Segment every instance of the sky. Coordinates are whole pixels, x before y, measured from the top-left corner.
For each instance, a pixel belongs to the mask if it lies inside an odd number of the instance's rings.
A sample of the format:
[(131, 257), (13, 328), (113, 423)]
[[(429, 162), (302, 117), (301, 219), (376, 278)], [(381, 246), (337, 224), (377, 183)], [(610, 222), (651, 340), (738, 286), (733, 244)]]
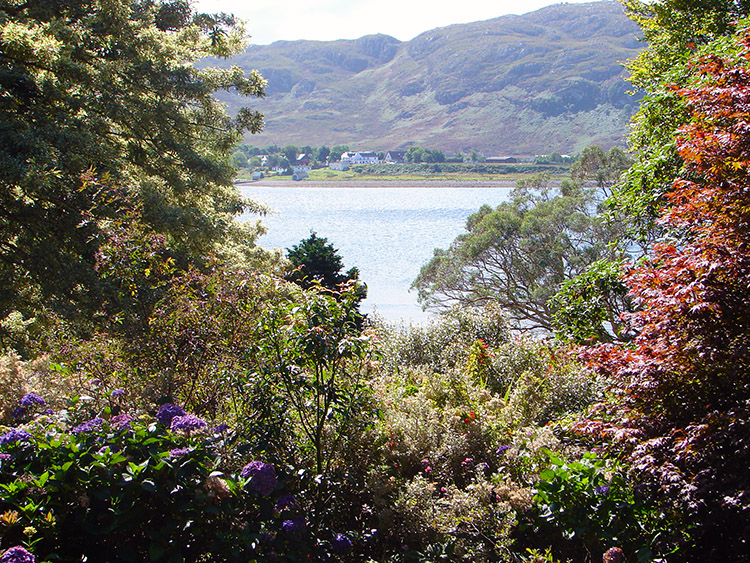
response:
[[(407, 41), (428, 30), (459, 23), (465, 23), (489, 19), (508, 14), (523, 14), (548, 5), (562, 3), (554, 0), (195, 0), (194, 5), (197, 10), (211, 13), (222, 12), (232, 13), (244, 20), (251, 44), (268, 44), (278, 40), (294, 40), (303, 39), (318, 40), (355, 39), (368, 34), (383, 33), (403, 41)], [(568, 4), (592, 0), (568, 0)]]

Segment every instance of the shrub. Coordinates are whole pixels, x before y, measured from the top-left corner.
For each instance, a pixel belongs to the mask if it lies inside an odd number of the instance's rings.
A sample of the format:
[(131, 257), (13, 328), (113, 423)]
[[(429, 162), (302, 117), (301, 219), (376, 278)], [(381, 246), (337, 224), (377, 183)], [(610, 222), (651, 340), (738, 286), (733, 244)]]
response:
[(0, 436), (0, 542), (4, 547), (24, 545), (40, 560), (150, 561), (244, 561), (269, 558), (280, 552), (293, 559), (296, 553), (324, 558), (334, 536), (323, 533), (321, 543), (307, 528), (304, 512), (289, 494), (290, 481), (282, 474), (277, 477), (273, 466), (260, 461), (250, 462), (240, 475), (223, 472), (216, 452), (229, 435), (223, 428), (206, 432), (199, 423), (197, 431), (173, 431), (150, 417), (125, 414), (93, 418), (76, 425), (66, 411), (39, 416), (22, 427), (9, 429)]

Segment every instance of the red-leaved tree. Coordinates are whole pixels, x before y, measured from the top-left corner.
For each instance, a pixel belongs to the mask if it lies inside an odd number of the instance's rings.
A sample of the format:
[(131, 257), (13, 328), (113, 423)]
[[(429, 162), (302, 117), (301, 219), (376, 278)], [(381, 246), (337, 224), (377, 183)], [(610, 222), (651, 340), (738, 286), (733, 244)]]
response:
[(750, 555), (750, 299), (750, 34), (742, 33), (721, 53), (701, 58), (695, 65), (696, 81), (679, 91), (693, 118), (681, 129), (678, 144), (686, 172), (676, 182), (661, 220), (672, 236), (655, 247), (647, 262), (629, 272), (626, 280), (641, 309), (629, 318), (638, 335), (631, 346), (603, 345), (585, 352), (592, 366), (612, 378), (618, 398), (575, 427), (579, 432), (600, 437), (608, 436), (625, 445), (636, 474), (673, 512), (682, 549), (679, 561), (745, 561)]

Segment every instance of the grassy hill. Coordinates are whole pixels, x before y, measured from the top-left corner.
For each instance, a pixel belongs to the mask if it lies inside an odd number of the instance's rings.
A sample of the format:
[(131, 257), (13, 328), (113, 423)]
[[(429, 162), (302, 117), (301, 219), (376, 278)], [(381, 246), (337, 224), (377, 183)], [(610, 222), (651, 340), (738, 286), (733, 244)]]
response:
[[(387, 35), (372, 35), (353, 40), (330, 41), (281, 41), (265, 46), (252, 46), (229, 62), (247, 69), (259, 69), (269, 82), (268, 97), (253, 104), (266, 115), (266, 129), (249, 140), (256, 145), (281, 144), (342, 144), (378, 150), (398, 149), (417, 144), (450, 152), (475, 149), (494, 154), (522, 156), (556, 151), (573, 153), (594, 142), (606, 147), (623, 144), (627, 126), (637, 101), (626, 92), (629, 88), (622, 63), (634, 57), (640, 48), (637, 28), (624, 14), (620, 3), (607, 1), (584, 4), (559, 4), (520, 16), (505, 16), (490, 20), (433, 29), (405, 43)], [(224, 100), (233, 108), (238, 100), (227, 95)]]

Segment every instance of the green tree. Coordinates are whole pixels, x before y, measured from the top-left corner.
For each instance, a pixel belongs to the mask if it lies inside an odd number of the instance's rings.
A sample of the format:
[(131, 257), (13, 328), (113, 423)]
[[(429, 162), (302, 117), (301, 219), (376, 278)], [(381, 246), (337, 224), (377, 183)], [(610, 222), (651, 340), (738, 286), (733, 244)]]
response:
[(320, 146), (315, 152), (315, 158), (319, 163), (324, 164), (326, 163), (328, 158), (331, 153), (331, 149), (326, 146)]
[(632, 164), (632, 158), (622, 148), (614, 147), (607, 152), (595, 144), (584, 149), (576, 162), (571, 168), (571, 176), (574, 181), (583, 185), (587, 182), (595, 182), (598, 188), (603, 189), (605, 194), (609, 195), (614, 185), (619, 181), (621, 176)]
[(294, 268), (286, 278), (306, 289), (319, 284), (330, 290), (337, 290), (338, 286), (351, 280), (358, 278), (358, 270), (354, 267), (344, 274), (340, 271), (344, 268), (343, 261), (337, 250), (325, 237), (319, 237), (313, 231), (310, 236), (291, 248), (287, 250), (287, 255)]
[(330, 160), (335, 161), (340, 160), (341, 156), (344, 152), (348, 152), (350, 149), (348, 145), (336, 145), (331, 148), (330, 155)]
[(110, 219), (119, 215), (123, 202), (138, 210), (144, 222), (170, 238), (173, 255), (186, 261), (216, 250), (228, 236), (252, 245), (252, 232), (239, 232), (232, 219), (244, 210), (255, 208), (232, 187), (231, 149), (245, 131), (259, 131), (263, 116), (246, 108), (230, 119), (213, 96), (213, 91), (233, 89), (245, 96), (263, 96), (264, 81), (257, 73), (246, 75), (239, 69), (196, 68), (194, 62), (209, 55), (225, 57), (239, 51), (245, 42), (242, 28), (232, 16), (193, 13), (186, 0), (125, 0), (62, 2), (58, 1), (0, 2), (0, 248), (0, 318), (13, 309), (45, 305), (66, 313), (87, 303), (96, 307), (98, 282), (94, 266), (96, 252)]
[(750, 6), (747, 2), (730, 0), (659, 0), (654, 2), (646, 0), (624, 0), (624, 4), (629, 16), (640, 25), (648, 45), (629, 66), (633, 86), (647, 93), (632, 121), (632, 132), (629, 139), (635, 162), (616, 189), (611, 202), (628, 220), (631, 238), (646, 246), (654, 242), (662, 229), (655, 223), (663, 205), (669, 205), (665, 194), (671, 191), (674, 180), (679, 176), (683, 163), (676, 148), (676, 133), (679, 127), (688, 121), (689, 115), (674, 85), (685, 84), (693, 72), (690, 60), (697, 50), (719, 37), (733, 35), (738, 19), (750, 15)]
[(690, 121), (680, 130), (675, 142), (686, 167), (667, 197), (660, 219), (672, 235), (656, 243), (645, 261), (628, 273), (627, 284), (642, 307), (630, 320), (637, 334), (631, 346), (601, 346), (586, 352), (592, 366), (613, 381), (616, 402), (598, 410), (605, 418), (583, 421), (577, 429), (589, 435), (619, 439), (640, 481), (666, 504), (665, 511), (680, 519), (674, 528), (683, 551), (677, 552), (678, 561), (743, 561), (748, 555), (746, 540), (750, 500), (747, 493), (750, 416), (750, 254), (748, 247), (750, 212), (747, 195), (750, 184), (750, 144), (746, 129), (750, 116), (750, 27), (734, 40), (717, 39), (695, 65), (693, 78), (675, 91), (690, 112)]
[(287, 160), (291, 163), (295, 163), (300, 150), (297, 146), (292, 145), (288, 145), (284, 147), (280, 151)]
[(471, 305), (496, 304), (506, 310), (510, 318), (523, 328), (540, 328), (552, 331), (554, 310), (549, 301), (564, 282), (573, 278), (597, 260), (616, 257), (616, 252), (607, 244), (617, 238), (617, 230), (612, 228), (598, 212), (599, 198), (595, 189), (587, 189), (569, 182), (564, 183), (559, 192), (549, 187), (547, 175), (540, 175), (531, 180), (519, 181), (508, 200), (494, 209), (486, 205), (468, 218), (466, 226), (467, 233), (458, 236), (447, 250), (437, 249), (432, 259), (422, 269), (413, 286), (419, 290), (419, 298), (426, 306), (443, 307), (455, 302)]

